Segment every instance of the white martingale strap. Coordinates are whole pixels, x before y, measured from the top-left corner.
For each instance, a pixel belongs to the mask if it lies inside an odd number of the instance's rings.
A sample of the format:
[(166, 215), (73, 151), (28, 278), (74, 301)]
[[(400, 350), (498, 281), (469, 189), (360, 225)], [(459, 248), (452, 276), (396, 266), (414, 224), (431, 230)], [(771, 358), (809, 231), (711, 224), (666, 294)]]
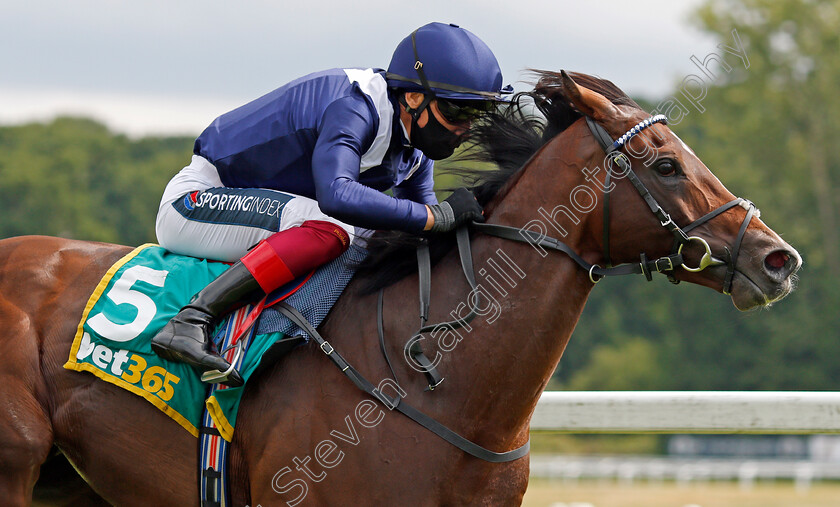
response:
[(645, 129), (656, 123), (660, 123), (667, 124), (667, 117), (663, 114), (657, 114), (646, 119), (638, 123), (624, 134), (614, 141), (610, 151), (613, 151), (619, 149), (627, 143), (631, 138)]

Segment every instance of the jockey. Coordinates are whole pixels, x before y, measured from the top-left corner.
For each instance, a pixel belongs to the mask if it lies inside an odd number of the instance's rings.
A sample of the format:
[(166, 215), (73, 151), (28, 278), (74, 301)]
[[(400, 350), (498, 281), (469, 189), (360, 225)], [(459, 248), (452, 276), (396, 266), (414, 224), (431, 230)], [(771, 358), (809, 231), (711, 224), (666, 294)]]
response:
[[(355, 237), (355, 228), (445, 232), (471, 220), (482, 220), (482, 209), (468, 190), (460, 188), (440, 204), (433, 193), (433, 160), (448, 158), (462, 141), (470, 123), (512, 90), (503, 86), (499, 64), (490, 49), (476, 35), (455, 25), (432, 23), (417, 29), (397, 46), (387, 71), (376, 69), (334, 69), (307, 75), (217, 118), (196, 140), (191, 162), (171, 180), (164, 191), (156, 221), (156, 232), (160, 245), (175, 253), (235, 263), (193, 298), (152, 340), (152, 350), (165, 359), (187, 362), (204, 371), (226, 371), (231, 365), (215, 351), (209, 336), (216, 318), (253, 301), (342, 254)], [(232, 386), (242, 385), (242, 378), (234, 371), (221, 381)], [(393, 188), (393, 197), (381, 192)]]

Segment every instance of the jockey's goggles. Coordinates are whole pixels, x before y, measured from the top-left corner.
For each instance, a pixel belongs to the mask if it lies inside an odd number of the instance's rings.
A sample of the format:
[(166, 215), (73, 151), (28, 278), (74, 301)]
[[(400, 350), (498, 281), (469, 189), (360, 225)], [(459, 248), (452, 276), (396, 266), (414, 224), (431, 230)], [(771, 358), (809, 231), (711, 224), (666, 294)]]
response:
[(465, 123), (476, 119), (488, 112), (494, 107), (493, 101), (469, 100), (462, 100), (444, 99), (436, 96), (437, 107), (446, 121), (452, 124)]

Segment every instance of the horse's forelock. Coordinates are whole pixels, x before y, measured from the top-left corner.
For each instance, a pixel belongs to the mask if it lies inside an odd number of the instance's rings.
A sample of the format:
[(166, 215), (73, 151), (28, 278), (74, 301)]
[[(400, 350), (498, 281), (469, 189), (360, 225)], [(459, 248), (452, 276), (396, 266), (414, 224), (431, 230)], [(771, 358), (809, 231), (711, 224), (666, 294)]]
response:
[[(578, 85), (596, 92), (604, 96), (614, 104), (628, 106), (641, 110), (639, 105), (611, 81), (586, 74), (575, 72), (568, 72), (568, 74)], [(533, 93), (546, 99), (554, 101), (561, 100), (568, 102), (569, 100), (562, 85), (561, 74), (557, 72), (537, 70), (531, 70), (538, 78)]]

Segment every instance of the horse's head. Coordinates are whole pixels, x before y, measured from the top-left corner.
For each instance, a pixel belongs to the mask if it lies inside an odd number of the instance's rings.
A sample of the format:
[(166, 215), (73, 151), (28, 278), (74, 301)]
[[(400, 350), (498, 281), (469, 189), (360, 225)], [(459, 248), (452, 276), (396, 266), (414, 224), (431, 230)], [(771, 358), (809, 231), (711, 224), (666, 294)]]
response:
[[(682, 253), (681, 266), (668, 273), (673, 280), (683, 280), (707, 286), (730, 295), (736, 307), (741, 310), (769, 304), (782, 298), (793, 290), (795, 274), (802, 262), (798, 253), (760, 220), (758, 211), (749, 201), (737, 198), (727, 190), (689, 147), (672, 131), (662, 123), (639, 124), (652, 117), (634, 104), (616, 104), (598, 92), (580, 85), (564, 72), (556, 78), (552, 101), (565, 100), (576, 110), (595, 121), (588, 123), (581, 119), (575, 125), (581, 135), (590, 137), (591, 156), (588, 167), (602, 167), (603, 212), (606, 232), (603, 236), (601, 263), (639, 263), (642, 254), (651, 259)], [(627, 141), (617, 147), (609, 144), (623, 136)]]
[[(596, 283), (602, 275), (663, 272), (676, 282), (682, 280), (707, 286), (730, 295), (736, 307), (743, 310), (775, 302), (794, 290), (794, 275), (801, 265), (800, 255), (762, 222), (752, 202), (733, 196), (689, 148), (664, 123), (664, 118), (651, 117), (611, 82), (585, 75), (538, 71), (540, 79), (533, 91), (518, 94), (508, 106), (492, 112), (471, 128), (467, 158), (496, 164), (496, 170), (468, 168), (453, 171), (474, 183), (473, 190), (485, 210), (487, 223), (471, 225), (477, 232), (532, 244), (545, 257), (545, 249), (562, 250)], [(413, 253), (417, 238), (377, 236), (367, 247), (371, 253), (358, 272), (372, 279), (365, 291), (377, 290), (416, 270)], [(439, 259), (454, 246), (453, 238), (431, 238), (432, 257)], [(531, 114), (533, 104), (544, 114), (543, 119)], [(562, 241), (548, 237), (554, 231), (561, 233)], [(523, 229), (510, 226), (525, 223)]]

